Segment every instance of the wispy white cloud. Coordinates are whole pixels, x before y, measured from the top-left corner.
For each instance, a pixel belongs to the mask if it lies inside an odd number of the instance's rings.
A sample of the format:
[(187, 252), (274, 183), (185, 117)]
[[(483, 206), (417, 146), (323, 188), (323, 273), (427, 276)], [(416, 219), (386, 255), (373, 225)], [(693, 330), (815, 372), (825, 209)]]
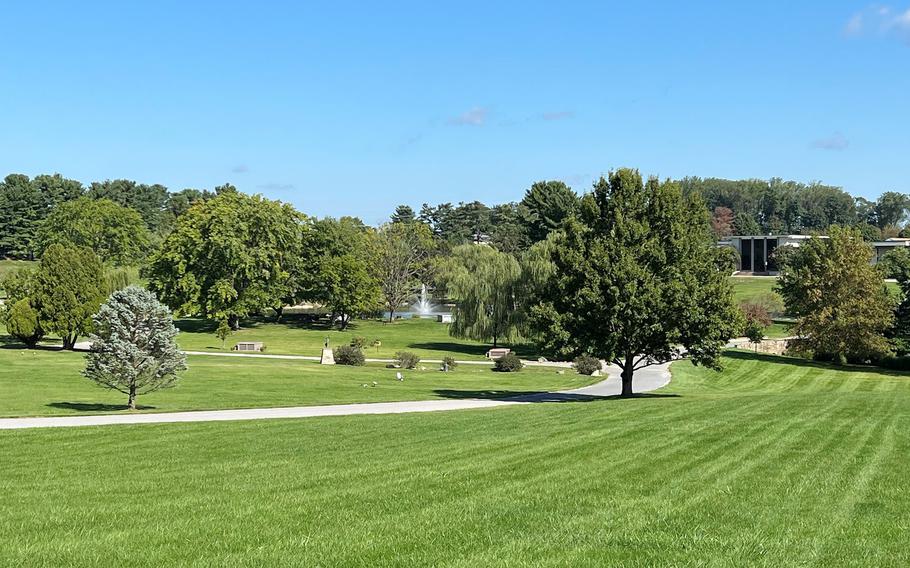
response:
[(481, 107), (475, 107), (457, 116), (450, 119), (448, 123), (455, 125), (481, 126), (485, 124), (487, 120), (489, 112), (487, 108)]
[(836, 132), (831, 135), (823, 138), (817, 139), (812, 142), (812, 147), (818, 149), (834, 151), (844, 151), (849, 145), (849, 140), (840, 132)]
[(887, 5), (872, 5), (863, 10), (852, 15), (844, 27), (844, 34), (849, 37), (858, 37), (868, 35), (874, 35), (897, 38), (910, 44), (910, 8), (904, 8), (896, 9)]

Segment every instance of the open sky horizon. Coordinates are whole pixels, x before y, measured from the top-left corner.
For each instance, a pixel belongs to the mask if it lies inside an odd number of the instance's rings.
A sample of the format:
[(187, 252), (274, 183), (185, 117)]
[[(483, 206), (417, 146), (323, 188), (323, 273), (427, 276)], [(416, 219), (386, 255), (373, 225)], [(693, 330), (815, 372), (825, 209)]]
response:
[(365, 3), (227, 2), (86, 3), (40, 2), (7, 5), (0, 57), (3, 133), (0, 137), (0, 175), (58, 173), (84, 182), (120, 178), (166, 185), (169, 189), (208, 188), (228, 182), (244, 191), (290, 202), (310, 215), (356, 215), (372, 225), (387, 219), (396, 205), (480, 200), (489, 204), (519, 200), (533, 181), (560, 178), (580, 193), (611, 169), (627, 166), (661, 177), (781, 178), (838, 185), (855, 195), (873, 198), (884, 191), (910, 192), (910, 144), (906, 111), (910, 93), (910, 1), (879, 4), (838, 0), (829, 2), (691, 3), (546, 2), (437, 4), (421, 2)]

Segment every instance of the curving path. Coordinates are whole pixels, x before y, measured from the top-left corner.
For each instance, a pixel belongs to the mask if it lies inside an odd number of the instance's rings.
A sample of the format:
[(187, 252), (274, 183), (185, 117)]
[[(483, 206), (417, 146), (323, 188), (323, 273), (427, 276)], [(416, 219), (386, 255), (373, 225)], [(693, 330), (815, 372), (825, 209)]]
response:
[[(565, 402), (591, 400), (621, 394), (621, 385), (618, 368), (609, 365), (606, 370), (609, 377), (599, 383), (578, 389), (542, 393), (502, 399), (452, 399), (292, 407), (241, 409), (160, 413), (75, 416), (8, 418), (0, 419), (0, 430), (51, 427), (68, 427), (125, 424), (140, 424), (298, 418), (374, 414), (391, 414), (486, 408), (542, 402)], [(640, 393), (659, 389), (670, 382), (669, 363), (645, 368), (636, 372), (635, 390)]]

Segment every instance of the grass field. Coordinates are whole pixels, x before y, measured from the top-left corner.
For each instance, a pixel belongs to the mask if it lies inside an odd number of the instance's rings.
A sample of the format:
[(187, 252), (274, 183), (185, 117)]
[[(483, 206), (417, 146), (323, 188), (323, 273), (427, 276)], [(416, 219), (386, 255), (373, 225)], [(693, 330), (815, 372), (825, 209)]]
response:
[(546, 403), (479, 411), (253, 422), (150, 425), (0, 432), (0, 565), (91, 565), (514, 566), (694, 565), (709, 566), (905, 566), (910, 564), (910, 491), (906, 490), (910, 455), (910, 376), (819, 366), (796, 360), (732, 353), (722, 375), (683, 363), (674, 364), (674, 381), (657, 396), (578, 403)]
[[(478, 396), (493, 391), (522, 393), (555, 390), (585, 386), (597, 380), (568, 370), (559, 375), (556, 368), (529, 367), (518, 373), (495, 373), (491, 366), (463, 365), (448, 373), (438, 372), (438, 365), (426, 364), (426, 370), (402, 371), (405, 381), (396, 381), (396, 370), (377, 365), (364, 367), (326, 366), (304, 361), (226, 358), (203, 356), (190, 356), (188, 371), (176, 387), (140, 396), (138, 400), (140, 410), (158, 412), (189, 410), (377, 402)], [(78, 353), (0, 349), (0, 416), (26, 416), (125, 412), (126, 395), (97, 386), (78, 374), (84, 367), (84, 356)]]
[[(244, 322), (241, 330), (233, 334), (225, 343), (228, 349), (239, 341), (261, 341), (266, 343), (267, 353), (319, 356), (326, 336), (333, 347), (349, 344), (354, 336), (366, 337), (368, 346), (375, 338), (383, 343), (379, 349), (369, 347), (364, 350), (368, 358), (392, 358), (397, 351), (412, 351), (424, 358), (440, 359), (447, 355), (466, 360), (481, 360), (492, 345), (451, 337), (448, 332), (449, 324), (438, 323), (431, 319), (402, 319), (390, 323), (378, 320), (355, 320), (345, 331), (323, 324), (304, 323), (300, 320), (290, 317), (277, 324), (269, 320), (261, 321), (252, 320)], [(213, 335), (217, 324), (211, 320), (187, 319), (177, 321), (182, 332), (178, 339), (183, 350), (220, 352), (221, 342)], [(521, 356), (529, 356), (533, 354), (528, 346), (512, 346)]]

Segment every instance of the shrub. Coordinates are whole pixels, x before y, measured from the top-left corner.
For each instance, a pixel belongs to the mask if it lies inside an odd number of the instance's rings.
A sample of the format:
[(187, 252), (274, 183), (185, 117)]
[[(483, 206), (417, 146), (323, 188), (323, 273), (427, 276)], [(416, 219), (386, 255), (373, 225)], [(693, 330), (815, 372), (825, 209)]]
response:
[(416, 368), (421, 358), (412, 352), (400, 351), (395, 353), (395, 360), (400, 368), (408, 369), (412, 369)]
[(598, 358), (585, 354), (577, 357), (573, 362), (573, 366), (578, 373), (584, 375), (592, 375), (595, 371), (599, 371), (603, 368), (602, 363)]
[(516, 372), (521, 370), (524, 366), (518, 356), (512, 353), (509, 353), (495, 360), (494, 367), (494, 371), (505, 372)]
[(756, 322), (763, 327), (771, 325), (772, 321), (768, 307), (758, 302), (743, 302), (740, 306), (746, 322)]
[(905, 355), (903, 356), (886, 356), (880, 359), (876, 363), (877, 366), (887, 369), (901, 371), (910, 371), (910, 356)]
[(8, 331), (12, 336), (26, 344), (30, 348), (35, 347), (42, 338), (44, 334), (38, 319), (38, 313), (31, 305), (28, 299), (23, 298), (8, 308), (3, 319)]
[(365, 362), (365, 357), (363, 352), (359, 347), (353, 346), (339, 346), (333, 353), (335, 362), (340, 365), (359, 366), (363, 366)]
[(350, 342), (350, 346), (357, 348), (361, 350), (365, 348), (367, 344), (367, 339), (362, 336), (354, 336)]
[(443, 366), (449, 370), (453, 370), (457, 367), (457, 363), (454, 357), (448, 356), (443, 358)]

